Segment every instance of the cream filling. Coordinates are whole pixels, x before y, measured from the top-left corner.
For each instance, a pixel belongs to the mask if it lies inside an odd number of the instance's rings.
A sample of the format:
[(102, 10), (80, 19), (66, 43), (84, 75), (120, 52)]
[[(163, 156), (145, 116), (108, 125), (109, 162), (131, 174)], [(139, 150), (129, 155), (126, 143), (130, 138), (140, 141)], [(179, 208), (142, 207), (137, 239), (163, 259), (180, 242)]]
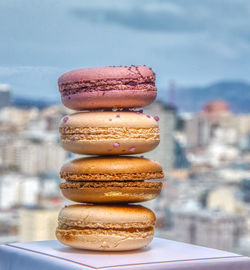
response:
[(75, 128), (69, 127), (60, 127), (61, 139), (65, 141), (75, 141), (73, 140), (81, 141), (106, 140), (115, 139), (113, 140), (121, 139), (150, 140), (160, 140), (159, 128), (141, 128), (111, 127), (108, 128), (104, 127), (73, 127)]
[(130, 173), (102, 173), (90, 174), (78, 173), (80, 174), (75, 173), (63, 172), (60, 173), (60, 177), (66, 180), (97, 180), (101, 181), (110, 180), (122, 181), (127, 180), (138, 180), (155, 179), (159, 179), (164, 177), (164, 173), (162, 171), (160, 172), (150, 172)]
[(98, 229), (96, 228), (103, 229), (113, 229), (115, 230), (136, 229), (153, 228), (155, 222), (156, 221), (152, 219), (148, 221), (143, 222), (130, 222), (124, 223), (126, 222), (119, 223), (115, 223), (101, 222), (103, 223), (98, 222), (94, 222), (86, 221), (87, 217), (85, 218), (74, 219), (67, 217), (68, 218), (63, 217), (59, 217), (58, 226), (58, 228), (65, 229), (74, 228), (78, 228), (79, 230), (90, 229)]
[(70, 189), (74, 188), (78, 189), (93, 188), (106, 188), (110, 187), (115, 188), (127, 188), (125, 187), (134, 188), (153, 189), (157, 189), (161, 186), (161, 182), (150, 182), (138, 181), (140, 182), (134, 181), (107, 181), (67, 181), (65, 182), (60, 184), (60, 188), (63, 189)]
[(96, 228), (90, 229), (92, 228), (86, 228), (72, 227), (64, 225), (59, 225), (57, 229), (59, 231), (66, 234), (75, 235), (91, 235), (95, 234), (102, 235), (118, 235), (121, 237), (126, 237), (129, 235), (133, 237), (137, 237), (144, 238), (151, 236), (154, 232), (154, 228), (153, 227), (141, 228), (117, 229), (113, 228)]
[(72, 90), (72, 89), (77, 90), (81, 90), (94, 88), (103, 87), (107, 88), (110, 87), (114, 90), (114, 87), (125, 86), (132, 86), (134, 87), (140, 85), (151, 85), (155, 87), (155, 77), (153, 76), (147, 76), (149, 77), (138, 78), (134, 78), (114, 79), (107, 79), (87, 81), (82, 81), (80, 80), (72, 82), (68, 82), (60, 83), (59, 86), (61, 92)]

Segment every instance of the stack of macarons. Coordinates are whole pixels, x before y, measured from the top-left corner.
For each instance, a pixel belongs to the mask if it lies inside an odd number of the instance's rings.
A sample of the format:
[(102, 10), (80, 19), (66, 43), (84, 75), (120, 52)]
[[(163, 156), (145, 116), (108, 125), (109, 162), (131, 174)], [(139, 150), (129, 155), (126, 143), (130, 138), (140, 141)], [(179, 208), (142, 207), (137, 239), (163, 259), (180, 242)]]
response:
[(81, 111), (64, 117), (60, 122), (61, 144), (64, 149), (73, 153), (83, 155), (93, 155), (89, 157), (84, 157), (69, 161), (61, 167), (60, 175), (65, 181), (59, 185), (62, 193), (69, 200), (80, 203), (64, 207), (59, 214), (58, 223), (56, 234), (58, 240), (67, 245), (78, 248), (94, 250), (131, 250), (141, 248), (149, 244), (153, 238), (155, 219), (154, 213), (145, 207), (132, 204), (155, 199), (160, 193), (163, 184), (157, 180), (164, 177), (163, 170), (159, 163), (142, 157), (134, 157), (129, 155), (144, 153), (152, 150), (160, 143), (158, 123), (159, 118), (144, 114), (141, 107), (151, 104), (156, 97), (157, 90), (155, 86), (155, 75), (151, 68), (144, 66), (122, 66), (116, 67), (93, 68), (74, 70), (63, 74), (58, 81), (59, 88), (63, 104), (70, 109)]

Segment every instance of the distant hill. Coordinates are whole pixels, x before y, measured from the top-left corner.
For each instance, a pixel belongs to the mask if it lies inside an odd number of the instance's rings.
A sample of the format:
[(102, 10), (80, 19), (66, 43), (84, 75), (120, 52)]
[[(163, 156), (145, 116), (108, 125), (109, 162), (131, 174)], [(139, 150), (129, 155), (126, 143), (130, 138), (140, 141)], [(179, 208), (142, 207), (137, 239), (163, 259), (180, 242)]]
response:
[(205, 87), (194, 87), (183, 89), (176, 89), (176, 95), (175, 100), (179, 111), (194, 112), (201, 110), (204, 105), (208, 102), (214, 100), (221, 99), (227, 102), (233, 112), (238, 113), (250, 113), (250, 85), (244, 82), (230, 81), (223, 82), (219, 82)]
[[(219, 99), (226, 101), (229, 105), (232, 111), (236, 113), (250, 113), (250, 84), (240, 81), (224, 81), (216, 83), (203, 87), (177, 88), (175, 95), (175, 101), (178, 111), (185, 112), (196, 112), (201, 110), (204, 105), (208, 102)], [(44, 99), (30, 99), (25, 97), (19, 96), (14, 96), (12, 104), (18, 107), (27, 108), (36, 107), (41, 109), (51, 105), (55, 103), (59, 103), (59, 100), (51, 101)]]
[(12, 105), (16, 106), (15, 107), (28, 109), (36, 107), (34, 108), (42, 109), (47, 107), (51, 105), (56, 103), (57, 102), (46, 100), (47, 99), (40, 100), (42, 99), (32, 99), (24, 97), (18, 96), (14, 96), (12, 101)]

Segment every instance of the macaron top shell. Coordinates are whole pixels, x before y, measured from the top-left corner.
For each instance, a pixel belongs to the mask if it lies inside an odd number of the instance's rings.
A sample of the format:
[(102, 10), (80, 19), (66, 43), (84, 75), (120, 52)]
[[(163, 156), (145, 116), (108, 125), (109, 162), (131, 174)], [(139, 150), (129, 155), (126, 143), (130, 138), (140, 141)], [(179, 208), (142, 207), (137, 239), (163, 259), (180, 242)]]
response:
[(85, 87), (92, 85), (95, 83), (99, 84), (108, 83), (112, 83), (112, 79), (114, 84), (116, 84), (117, 80), (122, 81), (128, 80), (131, 81), (136, 80), (136, 82), (155, 82), (155, 75), (151, 68), (144, 66), (121, 66), (117, 67), (112, 67), (90, 68), (86, 68), (75, 70), (70, 71), (60, 76), (58, 80), (59, 90), (61, 91), (68, 87), (69, 82), (72, 88), (72, 83), (76, 83), (74, 88), (79, 88), (79, 84), (83, 83)]
[(95, 205), (72, 205), (64, 207), (60, 212), (58, 220), (60, 225), (75, 226), (87, 228), (132, 228), (130, 227), (136, 228), (149, 227), (154, 226), (156, 218), (153, 212), (147, 208), (139, 205), (117, 206)]
[(109, 157), (104, 156), (102, 157), (97, 157), (81, 158), (70, 161), (63, 165), (60, 172), (61, 177), (67, 180), (102, 180), (100, 181), (109, 180), (142, 180), (159, 178), (163, 178), (164, 176), (161, 165), (158, 162), (144, 158), (123, 156), (124, 157), (119, 156)]
[(106, 111), (101, 112), (80, 112), (65, 116), (60, 123), (60, 128), (62, 129), (66, 127), (76, 128), (79, 127), (118, 127), (141, 128), (158, 128), (158, 122), (152, 116), (137, 112), (122, 112)]

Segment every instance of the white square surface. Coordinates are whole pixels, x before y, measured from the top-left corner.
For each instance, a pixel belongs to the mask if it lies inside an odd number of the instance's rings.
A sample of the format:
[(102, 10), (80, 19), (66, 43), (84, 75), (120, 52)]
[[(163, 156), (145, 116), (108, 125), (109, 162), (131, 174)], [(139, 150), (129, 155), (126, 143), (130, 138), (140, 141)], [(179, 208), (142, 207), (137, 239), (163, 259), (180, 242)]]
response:
[[(229, 268), (217, 268), (215, 266), (220, 264), (221, 266), (223, 261), (228, 262), (239, 262), (244, 261), (243, 265), (247, 265), (247, 268), (239, 268), (240, 263), (236, 268), (230, 268), (230, 269), (250, 269), (250, 258), (245, 257), (232, 253), (178, 242), (157, 238), (156, 237), (149, 246), (141, 250), (125, 252), (99, 252), (74, 249), (63, 245), (57, 241), (47, 241), (37, 242), (17, 243), (0, 246), (0, 269), (2, 270), (1, 265), (1, 260), (8, 260), (8, 254), (12, 254), (12, 260), (15, 260), (15, 255), (19, 262), (34, 259), (38, 261), (36, 269), (44, 269), (39, 267), (39, 260), (43, 263), (48, 260), (48, 266), (47, 270), (52, 269), (108, 269), (112, 268), (119, 269), (194, 269), (194, 264), (204, 264), (213, 263), (213, 269), (229, 269)], [(172, 268), (178, 265), (183, 265), (184, 268)], [(52, 268), (55, 264), (59, 264), (57, 268)], [(12, 264), (15, 265), (15, 263), (10, 261), (8, 267)], [(192, 268), (186, 268), (187, 265), (192, 265)], [(11, 267), (7, 269), (17, 269)], [(63, 264), (64, 268), (60, 268)], [(22, 269), (20, 263), (20, 269)]]

